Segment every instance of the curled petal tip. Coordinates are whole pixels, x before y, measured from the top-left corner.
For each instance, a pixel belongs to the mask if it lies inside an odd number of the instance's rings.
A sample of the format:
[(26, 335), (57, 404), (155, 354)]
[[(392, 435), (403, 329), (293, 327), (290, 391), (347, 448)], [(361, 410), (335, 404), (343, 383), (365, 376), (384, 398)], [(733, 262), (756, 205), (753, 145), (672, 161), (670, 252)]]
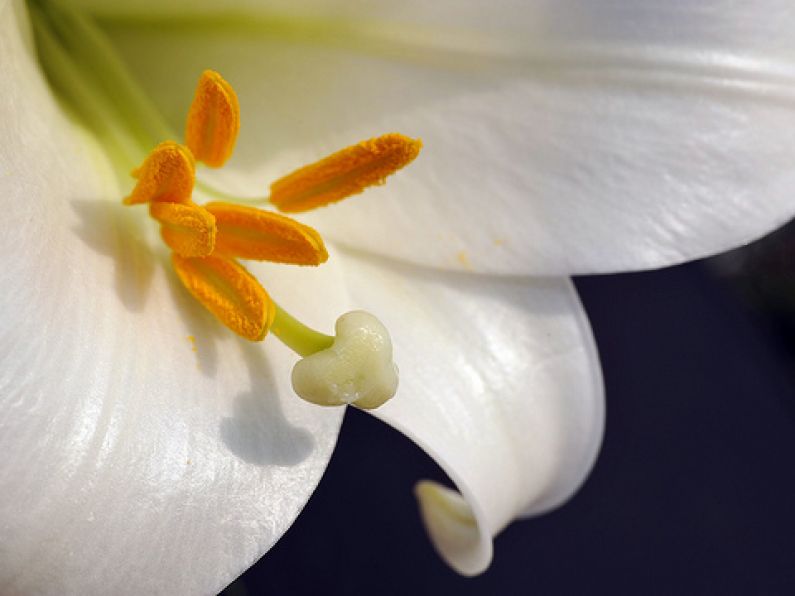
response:
[(472, 576), (483, 572), (490, 564), (492, 557), (491, 539), (483, 536), (474, 513), (464, 497), (458, 492), (431, 481), (423, 480), (415, 485), (414, 494), (417, 499), (424, 525), (438, 553), (450, 566), (463, 575)]

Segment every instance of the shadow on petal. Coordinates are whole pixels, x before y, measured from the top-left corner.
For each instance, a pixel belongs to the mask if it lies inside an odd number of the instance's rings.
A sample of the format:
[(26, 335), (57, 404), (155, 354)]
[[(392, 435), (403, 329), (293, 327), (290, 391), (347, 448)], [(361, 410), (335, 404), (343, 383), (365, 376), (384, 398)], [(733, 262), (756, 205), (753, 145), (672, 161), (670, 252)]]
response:
[(273, 374), (261, 347), (254, 344), (241, 344), (241, 350), (247, 366), (251, 383), (251, 390), (235, 397), (233, 416), (224, 418), (221, 422), (220, 429), (221, 438), (230, 451), (246, 462), (255, 465), (267, 465), (290, 466), (297, 465), (311, 453), (314, 445), (314, 439), (308, 431), (291, 425), (285, 418), (279, 401), (278, 390), (273, 380)]
[(236, 396), (233, 405), (233, 415), (222, 419), (219, 430), (221, 439), (230, 451), (245, 462), (256, 465), (294, 466), (310, 456), (315, 441), (308, 431), (294, 426), (285, 418), (271, 369), (261, 346), (239, 340), (189, 295), (175, 274), (166, 250), (153, 250), (146, 239), (146, 231), (136, 214), (125, 212), (126, 206), (103, 200), (75, 200), (70, 203), (79, 220), (73, 231), (90, 249), (113, 260), (116, 292), (120, 301), (131, 312), (142, 314), (157, 307), (153, 301), (147, 306), (156, 266), (162, 266), (174, 307), (183, 321), (186, 336), (192, 341), (199, 371), (207, 377), (215, 379), (219, 365), (221, 340), (228, 346), (239, 345), (250, 380), (250, 390)]
[(79, 225), (71, 229), (90, 248), (100, 254), (114, 259), (115, 289), (121, 302), (129, 311), (139, 313), (144, 309), (154, 273), (154, 261), (152, 252), (145, 240), (139, 223), (136, 218), (124, 213), (125, 206), (110, 201), (100, 200), (72, 200), (71, 205), (79, 220)]

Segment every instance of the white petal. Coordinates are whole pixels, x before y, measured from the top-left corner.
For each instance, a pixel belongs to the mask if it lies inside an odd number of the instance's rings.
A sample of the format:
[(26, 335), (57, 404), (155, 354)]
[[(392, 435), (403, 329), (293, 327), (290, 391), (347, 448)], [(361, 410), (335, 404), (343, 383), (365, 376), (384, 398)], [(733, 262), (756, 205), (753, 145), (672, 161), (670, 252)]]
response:
[(249, 33), (197, 30), (126, 27), (117, 21), (111, 30), (135, 71), (180, 128), (197, 73), (206, 66), (220, 69), (240, 91), (244, 125), (239, 153), (232, 164), (263, 188), (278, 176), (351, 142), (393, 130), (424, 138), (425, 148), (418, 161), (383, 187), (321, 212), (309, 220), (331, 238), (365, 250), (438, 267), (509, 273), (563, 274), (657, 267), (710, 254), (751, 240), (782, 224), (795, 213), (795, 175), (789, 159), (795, 152), (795, 60), (791, 51), (795, 16), (790, 0), (765, 0), (751, 4), (724, 0), (662, 2), (622, 0), (596, 5), (587, 0), (547, 1), (495, 3), (485, 12), (480, 2), (449, 3), (323, 3), (316, 9), (301, 8), (303, 15), (351, 17), (351, 22), (265, 20), (259, 38), (251, 33), (258, 21), (249, 18)]
[(491, 538), (515, 518), (542, 513), (566, 500), (581, 484), (594, 462), (601, 440), (604, 418), (603, 390), (599, 364), (588, 323), (571, 283), (566, 278), (528, 281), (502, 277), (488, 278), (422, 270), (372, 257), (367, 259), (343, 253), (343, 266), (354, 306), (373, 312), (386, 325), (392, 337), (401, 382), (396, 397), (372, 412), (414, 440), (442, 466), (464, 496), (424, 482), (417, 491), (426, 525), (440, 553), (459, 573), (476, 575), (488, 566), (491, 558)]
[[(341, 412), (314, 407), (293, 396), (289, 371), (296, 359), (271, 338), (264, 345), (244, 343), (214, 321), (181, 289), (146, 211), (120, 205), (124, 191), (109, 176), (103, 156), (64, 119), (49, 94), (19, 30), (20, 6), (0, 1), (0, 132), (0, 193), (4, 229), (0, 237), (0, 454), (0, 592), (4, 594), (181, 594), (216, 593), (264, 553), (294, 521), (322, 474), (337, 436)], [(275, 297), (310, 323), (330, 332), (335, 318), (346, 309), (334, 267), (311, 270), (256, 268)]]

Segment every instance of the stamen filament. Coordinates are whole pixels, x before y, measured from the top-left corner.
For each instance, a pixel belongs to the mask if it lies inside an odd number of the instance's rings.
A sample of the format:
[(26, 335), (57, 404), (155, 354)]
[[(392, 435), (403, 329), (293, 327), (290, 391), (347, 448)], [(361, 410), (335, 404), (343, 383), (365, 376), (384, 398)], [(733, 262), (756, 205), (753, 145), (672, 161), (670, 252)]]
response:
[(80, 69), (102, 92), (103, 97), (111, 98), (111, 107), (142, 147), (150, 147), (163, 138), (174, 138), (174, 134), (160, 113), (130, 74), (105, 35), (92, 21), (67, 3), (53, 0), (37, 0), (49, 24)]
[(244, 197), (221, 190), (197, 177), (195, 181), (195, 188), (212, 197), (221, 201), (230, 202), (252, 204), (261, 204), (269, 202), (269, 197), (261, 195), (260, 196)]
[(106, 97), (98, 92), (94, 84), (79, 67), (50, 28), (50, 22), (45, 12), (35, 4), (30, 6), (31, 20), (36, 39), (37, 50), (51, 85), (67, 103), (69, 108), (86, 123), (90, 125), (93, 131), (102, 142), (120, 173), (128, 168), (130, 163), (139, 162), (148, 149), (142, 146), (121, 121), (113, 107)]
[(275, 303), (275, 315), (270, 330), (280, 341), (299, 355), (305, 357), (329, 348), (334, 342), (334, 337), (323, 334), (303, 324)]

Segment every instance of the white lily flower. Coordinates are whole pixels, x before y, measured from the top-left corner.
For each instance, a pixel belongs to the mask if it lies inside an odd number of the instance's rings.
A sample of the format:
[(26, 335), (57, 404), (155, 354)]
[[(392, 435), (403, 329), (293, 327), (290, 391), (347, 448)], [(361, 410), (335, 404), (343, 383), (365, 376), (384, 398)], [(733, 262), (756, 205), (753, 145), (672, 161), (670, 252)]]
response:
[[(318, 407), (295, 398), (288, 378), (296, 357), (270, 338), (262, 346), (249, 344), (229, 333), (191, 299), (172, 272), (152, 221), (120, 201), (130, 190), (113, 173), (129, 147), (99, 143), (54, 97), (37, 62), (28, 11), (24, 3), (0, 0), (0, 72), (5, 86), (0, 98), (0, 184), (8, 228), (2, 236), (3, 325), (0, 358), (0, 442), (4, 455), (0, 473), (0, 524), (0, 590), (4, 593), (207, 593), (219, 590), (268, 550), (294, 520), (325, 469), (339, 429), (341, 410)], [(441, 554), (461, 573), (475, 574), (489, 565), (492, 536), (517, 516), (537, 514), (564, 501), (584, 479), (596, 456), (604, 421), (600, 371), (588, 324), (569, 280), (476, 276), (439, 272), (338, 248), (321, 270), (255, 264), (248, 267), (279, 300), (313, 326), (326, 329), (343, 312), (358, 307), (377, 313), (394, 338), (395, 359), (403, 370), (399, 394), (375, 413), (419, 443), (448, 473), (463, 495), (425, 483), (416, 490), (427, 526)], [(67, 73), (71, 56), (43, 51), (88, 112), (96, 108), (98, 128), (116, 124), (102, 119), (105, 106)], [(57, 7), (40, 2), (34, 21)], [(183, 87), (174, 79), (172, 92), (183, 96), (194, 84)], [(321, 142), (312, 158), (323, 155)]]
[[(295, 2), (241, 3), (244, 20), (213, 4), (142, 2), (123, 8), (92, 5), (139, 79), (174, 125), (181, 124), (196, 74), (215, 67), (236, 83), (246, 118), (236, 163), (223, 180), (244, 192), (343, 145), (384, 130), (406, 130), (423, 137), (428, 149), (414, 171), (369, 194), (306, 218), (338, 245), (419, 265), (470, 272), (566, 274), (659, 266), (719, 251), (764, 233), (793, 215), (788, 157), (794, 145), (790, 102), (792, 10), (782, 0), (746, 7), (724, 0), (698, 4), (618, 1), (599, 8), (588, 2), (504, 2), (484, 15), (482, 3), (377, 3), (353, 7), (334, 1), (296, 8)], [(268, 340), (262, 352), (231, 337), (188, 299), (166, 266), (152, 227), (113, 202), (124, 195), (101, 148), (63, 116), (37, 70), (22, 5), (1, 0), (0, 69), (8, 86), (0, 101), (3, 202), (12, 224), (4, 238), (4, 320), (2, 444), (5, 448), (0, 515), (7, 531), (0, 549), (0, 586), (10, 591), (60, 590), (213, 591), (228, 582), (266, 550), (290, 524), (318, 480), (334, 442), (340, 414), (296, 401), (285, 378), (295, 358)], [(436, 456), (467, 500), (424, 484), (418, 490), (429, 530), (442, 554), (462, 573), (477, 573), (489, 563), (491, 536), (517, 515), (538, 513), (564, 500), (581, 482), (594, 459), (602, 427), (601, 383), (589, 330), (569, 282), (439, 273), (342, 249), (320, 271), (292, 271), (283, 267), (251, 266), (279, 299), (321, 329), (350, 307), (376, 311), (392, 333), (403, 374), (399, 396), (375, 412)]]

